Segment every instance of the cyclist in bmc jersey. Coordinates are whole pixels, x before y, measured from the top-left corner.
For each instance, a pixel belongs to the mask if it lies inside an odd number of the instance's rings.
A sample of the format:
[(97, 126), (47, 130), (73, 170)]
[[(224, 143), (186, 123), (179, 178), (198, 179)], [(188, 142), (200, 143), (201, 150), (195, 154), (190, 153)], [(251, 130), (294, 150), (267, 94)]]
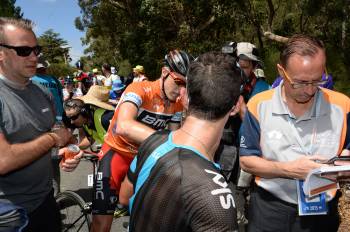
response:
[(165, 65), (162, 69), (161, 78), (153, 82), (149, 81), (137, 82), (130, 84), (123, 94), (118, 104), (106, 135), (105, 140), (99, 155), (100, 160), (97, 178), (94, 183), (93, 216), (92, 231), (109, 231), (110, 229), (121, 183), (125, 176), (131, 162), (138, 150), (139, 144), (156, 131), (164, 129), (167, 125), (169, 129), (179, 129), (183, 108), (179, 100), (180, 90), (185, 88), (186, 82), (185, 78), (190, 61), (190, 57), (186, 52), (174, 50), (165, 56)]
[(131, 232), (140, 231), (144, 232), (153, 231), (165, 232), (180, 231), (237, 231), (236, 209), (232, 191), (233, 186), (227, 182), (220, 172), (219, 166), (213, 162), (215, 152), (219, 143), (224, 126), (229, 116), (238, 113), (243, 99), (240, 95), (241, 80), (233, 57), (219, 53), (211, 52), (202, 55), (191, 64), (187, 78), (188, 109), (186, 119), (183, 125), (179, 130), (170, 133), (165, 131), (156, 133), (149, 137), (141, 146), (138, 154), (131, 164), (128, 174), (123, 182), (120, 194), (120, 203), (125, 205), (129, 204), (129, 209), (131, 213), (129, 228)]

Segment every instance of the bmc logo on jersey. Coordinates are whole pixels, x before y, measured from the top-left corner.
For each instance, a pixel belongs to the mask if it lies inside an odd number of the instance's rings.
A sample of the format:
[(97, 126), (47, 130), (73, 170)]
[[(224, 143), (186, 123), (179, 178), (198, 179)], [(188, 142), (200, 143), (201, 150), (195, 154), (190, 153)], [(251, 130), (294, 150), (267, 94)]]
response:
[(166, 124), (168, 120), (160, 118), (157, 118), (150, 115), (146, 115), (143, 119), (142, 117), (142, 121), (152, 126), (152, 127), (159, 128), (165, 128)]
[(213, 182), (219, 186), (219, 188), (217, 189), (215, 189), (210, 193), (214, 196), (219, 196), (221, 206), (225, 209), (229, 209), (231, 207), (235, 208), (235, 204), (231, 189), (228, 188), (228, 183), (227, 183), (222, 175), (216, 172), (209, 170), (205, 169), (205, 173), (206, 172), (213, 175), (213, 179), (212, 177)]

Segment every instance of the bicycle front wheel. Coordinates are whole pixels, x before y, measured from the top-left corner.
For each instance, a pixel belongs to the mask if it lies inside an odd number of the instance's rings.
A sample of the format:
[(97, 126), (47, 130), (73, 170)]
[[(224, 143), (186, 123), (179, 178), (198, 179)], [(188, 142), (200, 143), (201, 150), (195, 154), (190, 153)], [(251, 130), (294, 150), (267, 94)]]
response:
[(72, 191), (65, 191), (60, 193), (56, 197), (56, 201), (60, 210), (62, 226), (62, 231), (66, 231), (75, 232), (79, 231), (84, 232), (90, 232), (91, 216), (90, 214), (91, 210), (91, 204), (87, 203), (76, 193)]

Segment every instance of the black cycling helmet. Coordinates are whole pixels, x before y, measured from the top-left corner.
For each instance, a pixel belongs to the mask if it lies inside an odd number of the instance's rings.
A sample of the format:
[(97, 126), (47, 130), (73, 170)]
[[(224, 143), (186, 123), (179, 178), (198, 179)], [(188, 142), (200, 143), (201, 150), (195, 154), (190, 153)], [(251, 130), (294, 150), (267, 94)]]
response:
[(228, 41), (230, 42), (226, 42), (221, 49), (221, 52), (225, 54), (228, 54), (235, 57), (237, 56), (237, 43), (232, 41)]
[(171, 71), (178, 73), (184, 76), (185, 77), (186, 76), (189, 69), (190, 62), (194, 59), (184, 51), (180, 50), (181, 51), (176, 50), (172, 50), (166, 55), (165, 56), (165, 65), (169, 67)]

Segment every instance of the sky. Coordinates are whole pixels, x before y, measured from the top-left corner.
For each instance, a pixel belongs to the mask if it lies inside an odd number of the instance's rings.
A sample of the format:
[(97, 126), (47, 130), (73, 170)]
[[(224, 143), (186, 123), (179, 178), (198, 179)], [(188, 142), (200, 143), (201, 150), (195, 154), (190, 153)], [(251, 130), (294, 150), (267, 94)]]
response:
[(84, 47), (81, 44), (80, 38), (84, 37), (84, 33), (75, 28), (74, 22), (75, 18), (81, 15), (77, 0), (16, 0), (15, 5), (21, 7), (21, 12), (23, 13), (23, 17), (32, 20), (36, 25), (34, 31), (38, 37), (48, 30), (52, 28), (55, 33), (59, 33), (59, 37), (67, 41), (70, 48), (70, 55), (72, 59), (73, 65), (83, 54)]

